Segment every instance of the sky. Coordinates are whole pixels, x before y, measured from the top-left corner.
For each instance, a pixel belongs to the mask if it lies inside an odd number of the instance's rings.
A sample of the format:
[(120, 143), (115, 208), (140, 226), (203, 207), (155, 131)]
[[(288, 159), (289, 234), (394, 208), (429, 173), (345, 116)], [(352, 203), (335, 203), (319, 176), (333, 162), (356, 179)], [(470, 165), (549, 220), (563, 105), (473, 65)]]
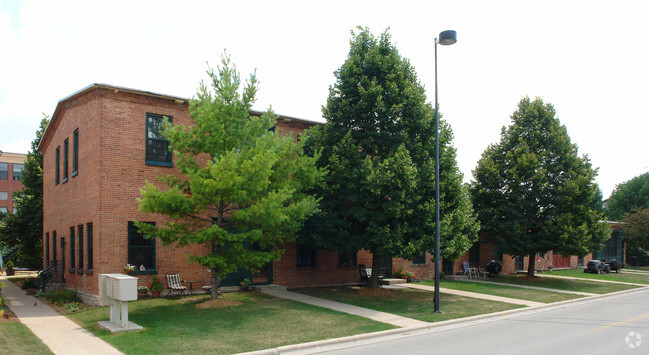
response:
[(367, 27), (377, 36), (388, 28), (401, 55), (410, 60), (432, 103), (434, 99), (434, 40), (442, 30), (457, 30), (458, 42), (452, 46), (438, 46), (438, 79), (440, 112), (453, 128), (460, 169), (468, 183), (482, 153), (490, 144), (499, 143), (501, 128), (511, 123), (510, 117), (523, 96), (540, 97), (555, 107), (558, 117), (582, 155), (587, 155), (599, 172), (597, 181), (606, 199), (616, 185), (649, 171), (649, 108), (649, 23), (646, 19), (649, 3), (644, 0), (591, 1), (407, 1), (280, 1), (94, 1), (0, 0), (0, 151), (27, 153), (43, 114), (52, 115), (58, 101), (91, 84), (100, 83), (189, 98), (194, 96), (209, 64), (215, 68), (225, 50), (245, 78), (255, 71), (261, 85), (254, 108), (262, 111), (271, 106), (276, 113), (324, 123), (321, 112), (336, 71), (346, 59), (352, 31), (358, 26)]

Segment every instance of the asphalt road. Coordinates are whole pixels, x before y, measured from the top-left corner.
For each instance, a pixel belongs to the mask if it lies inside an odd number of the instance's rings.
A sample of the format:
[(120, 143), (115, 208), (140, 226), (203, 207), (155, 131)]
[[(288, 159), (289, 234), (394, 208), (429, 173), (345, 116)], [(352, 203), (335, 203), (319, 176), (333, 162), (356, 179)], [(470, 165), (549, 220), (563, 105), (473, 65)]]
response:
[(526, 355), (539, 354), (548, 355), (571, 354), (649, 354), (649, 288), (636, 292), (574, 303), (561, 308), (540, 310), (526, 314), (511, 315), (467, 324), (444, 327), (433, 331), (413, 335), (374, 340), (368, 344), (360, 344), (341, 349), (336, 349), (320, 352), (331, 354), (409, 354), (522, 354)]

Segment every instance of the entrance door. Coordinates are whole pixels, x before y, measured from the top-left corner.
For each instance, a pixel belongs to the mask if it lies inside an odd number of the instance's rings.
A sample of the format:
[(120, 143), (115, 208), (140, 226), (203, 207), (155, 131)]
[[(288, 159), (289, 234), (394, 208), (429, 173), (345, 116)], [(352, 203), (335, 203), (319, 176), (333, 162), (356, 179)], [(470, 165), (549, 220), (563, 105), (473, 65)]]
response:
[(515, 256), (515, 271), (525, 270), (524, 269), (524, 264), (523, 266), (524, 257), (520, 256)]

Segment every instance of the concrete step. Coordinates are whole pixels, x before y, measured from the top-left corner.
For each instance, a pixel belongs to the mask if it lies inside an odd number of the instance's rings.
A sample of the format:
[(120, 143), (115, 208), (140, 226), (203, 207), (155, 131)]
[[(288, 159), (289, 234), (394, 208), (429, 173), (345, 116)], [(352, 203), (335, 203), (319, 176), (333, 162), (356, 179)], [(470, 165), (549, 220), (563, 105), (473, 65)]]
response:
[(393, 278), (385, 278), (381, 280), (384, 285), (389, 285), (402, 284), (407, 283), (407, 280), (405, 279)]

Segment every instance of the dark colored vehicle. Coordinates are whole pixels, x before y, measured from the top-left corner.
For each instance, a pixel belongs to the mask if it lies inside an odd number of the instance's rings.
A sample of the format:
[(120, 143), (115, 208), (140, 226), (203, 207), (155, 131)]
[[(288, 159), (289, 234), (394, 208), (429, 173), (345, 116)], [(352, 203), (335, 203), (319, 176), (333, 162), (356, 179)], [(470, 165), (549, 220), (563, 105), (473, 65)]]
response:
[(605, 273), (610, 273), (611, 271), (615, 271), (620, 274), (620, 269), (624, 267), (624, 263), (619, 263), (616, 259), (612, 259), (608, 262), (603, 259), (601, 260), (592, 260), (588, 262), (587, 266), (584, 270), (584, 273), (594, 273), (598, 274)]

